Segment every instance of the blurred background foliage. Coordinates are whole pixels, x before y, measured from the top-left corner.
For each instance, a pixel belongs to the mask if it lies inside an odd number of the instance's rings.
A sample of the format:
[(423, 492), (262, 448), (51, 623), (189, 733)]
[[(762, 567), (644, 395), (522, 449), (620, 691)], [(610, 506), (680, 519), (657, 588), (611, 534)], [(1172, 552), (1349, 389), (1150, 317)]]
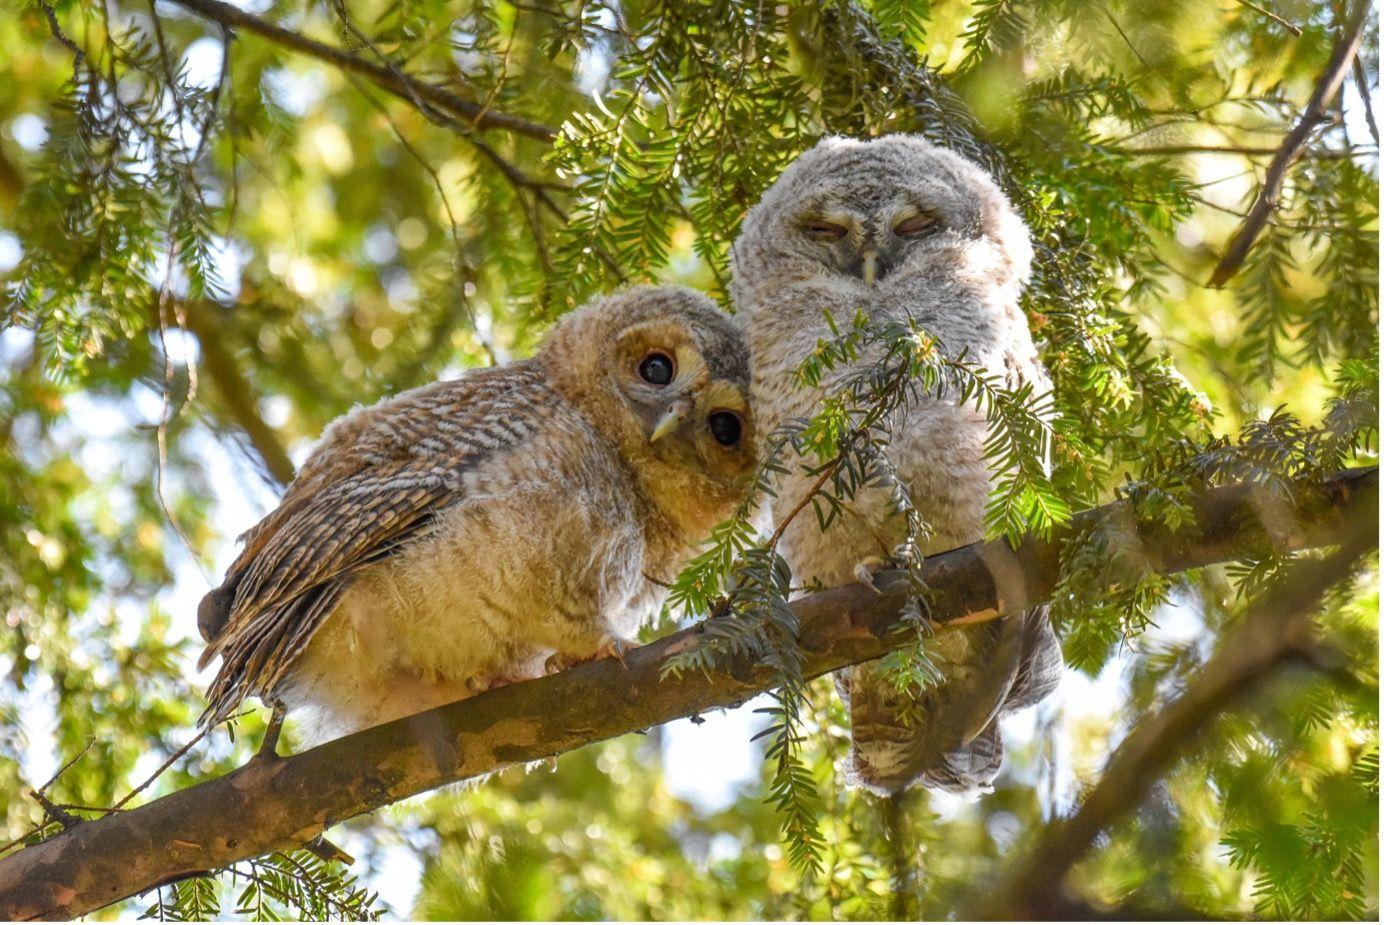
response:
[[(1304, 0), (892, 0), (771, 3), (766, 0), (244, 0), (234, 5), (163, 0), (7, 0), (0, 22), (0, 263), (6, 307), (0, 338), (0, 840), (53, 832), (29, 792), (74, 760), (43, 793), (80, 815), (114, 805), (191, 739), (204, 677), (195, 675), (195, 603), (328, 421), (360, 402), (531, 351), (554, 316), (622, 280), (679, 280), (726, 299), (728, 249), (745, 211), (791, 159), (825, 133), (920, 131), (994, 170), (1026, 215), (1040, 252), (1028, 310), (1054, 376), (1062, 419), (1055, 482), (1073, 506), (1108, 500), (1127, 477), (1187, 485), (1205, 447), (1283, 409), (1310, 430), (1344, 407), (1343, 445), (1308, 460), (1295, 422), (1253, 431), (1230, 473), (1301, 474), (1374, 459), (1378, 368), (1377, 43), (1372, 12), (1357, 61), (1287, 178), (1280, 207), (1227, 288), (1204, 285), (1358, 7)], [(822, 871), (802, 873), (787, 861), (764, 777), (738, 767), (755, 723), (712, 719), (631, 736), (386, 810), (333, 834), (357, 855), (362, 895), (294, 856), (161, 892), (153, 912), (162, 916), (363, 914), (443, 918), (945, 918), (973, 901), (1047, 820), (1067, 812), (1135, 721), (1175, 694), (1245, 609), (1240, 586), (1278, 563), (1211, 569), (1152, 591), (1139, 635), (1116, 615), (1064, 633), (1071, 669), (1058, 696), (1006, 727), (1010, 761), (994, 792), (973, 803), (911, 794), (899, 819), (840, 780), (849, 739), (828, 682), (812, 685), (804, 757), (821, 792)], [(1091, 905), (1192, 915), (1353, 918), (1377, 916), (1377, 591), (1367, 575), (1332, 595), (1319, 624), (1352, 659), (1334, 675), (1286, 671), (1247, 709), (1221, 717), (1203, 742), (1075, 871), (1074, 885)], [(254, 713), (198, 742), (136, 800), (228, 770), (247, 756), (263, 724)], [(442, 86), (469, 109), (384, 90), (366, 69)], [(282, 33), (235, 25), (228, 11), (244, 10)], [(346, 50), (364, 69), (322, 60), (319, 48)]]

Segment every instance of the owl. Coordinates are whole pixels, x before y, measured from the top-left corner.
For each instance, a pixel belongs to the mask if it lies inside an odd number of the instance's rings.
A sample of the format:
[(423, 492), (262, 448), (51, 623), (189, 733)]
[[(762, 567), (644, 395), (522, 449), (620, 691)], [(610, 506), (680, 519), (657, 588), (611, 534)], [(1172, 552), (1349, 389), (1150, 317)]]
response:
[(200, 665), (221, 657), (202, 721), (220, 722), (248, 695), (307, 715), (310, 742), (371, 726), (573, 663), (620, 652), (664, 597), (661, 583), (673, 579), (714, 525), (730, 516), (749, 491), (756, 463), (747, 347), (733, 321), (702, 295), (677, 287), (640, 287), (597, 300), (559, 320), (535, 357), (421, 387), (347, 414), (331, 425), (275, 510), (250, 530), (224, 580), (199, 606), (199, 627), (207, 642)]
[[(1029, 273), (1031, 247), (1027, 230), (995, 183), (977, 166), (916, 136), (894, 135), (868, 141), (829, 137), (791, 164), (747, 216), (733, 250), (733, 298), (751, 347), (754, 399), (762, 434), (816, 413), (825, 395), (878, 358), (867, 354), (836, 370), (815, 388), (795, 388), (794, 373), (819, 341), (835, 338), (824, 312), (844, 331), (860, 310), (873, 322), (916, 321), (953, 358), (962, 354), (1011, 387), (1030, 382), (1039, 396), (1051, 389), (1018, 302)], [(838, 671), (835, 679), (852, 721), (852, 780), (879, 794), (897, 792), (915, 783), (956, 793), (987, 789), (998, 773), (1003, 753), (996, 721), (1002, 713), (1035, 703), (1054, 689), (1062, 673), (1060, 649), (1043, 609), (1017, 617), (938, 636), (944, 682), (918, 699), (900, 694), (875, 664)], [(931, 532), (920, 549), (925, 556), (980, 540), (991, 477), (983, 454), (988, 422), (975, 408), (946, 398), (909, 403), (889, 425), (888, 459)], [(878, 480), (861, 489), (824, 531), (813, 516), (794, 518), (785, 529), (779, 547), (800, 585), (843, 586), (862, 574), (862, 565), (888, 559), (908, 532), (889, 489)], [(795, 508), (816, 479), (802, 467), (790, 466), (769, 506), (775, 523)], [(928, 725), (952, 697), (944, 729)]]

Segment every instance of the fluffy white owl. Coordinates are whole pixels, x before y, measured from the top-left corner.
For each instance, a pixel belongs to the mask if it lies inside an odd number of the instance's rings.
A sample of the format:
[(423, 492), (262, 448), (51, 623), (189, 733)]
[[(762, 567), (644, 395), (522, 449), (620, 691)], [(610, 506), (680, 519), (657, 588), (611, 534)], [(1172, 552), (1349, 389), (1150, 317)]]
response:
[[(995, 183), (977, 166), (916, 136), (896, 135), (868, 141), (829, 137), (792, 163), (747, 217), (734, 248), (733, 297), (751, 345), (754, 401), (761, 435), (814, 412), (844, 377), (876, 359), (865, 355), (811, 389), (795, 387), (793, 375), (820, 339), (833, 339), (824, 311), (844, 330), (859, 310), (875, 322), (914, 320), (953, 358), (961, 353), (1012, 386), (1030, 382), (1039, 396), (1051, 389), (1018, 302), (1029, 273), (1031, 246), (1027, 230)], [(945, 683), (909, 705), (874, 665), (855, 666), (835, 676), (852, 720), (854, 778), (879, 794), (897, 791), (915, 783), (959, 793), (989, 786), (999, 772), (1003, 752), (996, 721), (1005, 712), (1035, 703), (1054, 689), (1062, 671), (1060, 649), (1042, 608), (1021, 616), (939, 636)], [(932, 554), (980, 540), (991, 478), (983, 454), (988, 422), (974, 407), (943, 399), (909, 404), (890, 426), (889, 460), (933, 534), (919, 551)], [(779, 545), (799, 584), (843, 585), (854, 581), (861, 563), (888, 557), (907, 534), (884, 485), (863, 487), (824, 532), (811, 514), (791, 521)], [(776, 523), (801, 500), (815, 479), (793, 465), (771, 505)]]

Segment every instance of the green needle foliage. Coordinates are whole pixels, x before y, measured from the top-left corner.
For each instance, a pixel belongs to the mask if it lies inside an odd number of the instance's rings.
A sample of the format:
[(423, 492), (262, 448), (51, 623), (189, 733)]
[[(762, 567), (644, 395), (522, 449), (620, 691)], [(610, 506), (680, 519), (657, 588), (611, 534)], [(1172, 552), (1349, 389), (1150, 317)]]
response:
[[(800, 386), (826, 389), (819, 412), (766, 437), (754, 494), (671, 586), (668, 620), (721, 616), (663, 669), (668, 680), (738, 658), (766, 665), (778, 682), (750, 733), (763, 770), (713, 802), (673, 788), (681, 726), (580, 749), (547, 770), (514, 770), (347, 825), (355, 868), (294, 850), (186, 879), (113, 910), (163, 918), (809, 918), (954, 917), (1091, 784), (1130, 727), (1174, 698), (1292, 557), (1266, 546), (1226, 566), (1166, 578), (1140, 555), (1135, 522), (1086, 528), (1067, 538), (1053, 611), (1070, 671), (1061, 696), (1009, 728), (1008, 765), (994, 792), (972, 803), (914, 797), (902, 813), (845, 786), (848, 723), (828, 681), (804, 678), (791, 599), (802, 592), (758, 519), (784, 473), (806, 470), (816, 489), (788, 502), (808, 524), (829, 525), (867, 484), (889, 490), (906, 540), (880, 555), (915, 574), (930, 525), (895, 475), (889, 438), (900, 408), (941, 399), (970, 405), (989, 422), (990, 538), (1052, 534), (1085, 507), (1125, 498), (1145, 533), (1185, 522), (1192, 493), (1234, 481), (1262, 484), (1266, 518), (1327, 474), (1378, 458), (1378, 310), (1377, 43), (1371, 15), (1357, 63), (1285, 175), (1276, 209), (1225, 289), (1205, 287), (1357, 7), (1295, 0), (931, 0), (698, 0), (266, 0), (241, 7), (288, 38), (169, 0), (15, 0), (0, 23), (0, 831), (0, 857), (73, 824), (224, 772), (246, 759), (265, 722), (256, 712), (191, 744), (200, 697), (194, 603), (325, 424), (357, 403), (530, 352), (553, 319), (593, 294), (633, 280), (678, 280), (728, 302), (729, 261), (742, 217), (786, 165), (825, 134), (918, 133), (983, 165), (1005, 189), (1033, 232), (1036, 266), (1023, 306), (1054, 382), (1050, 394), (997, 379), (918, 325), (842, 319), (799, 367)], [(1228, 711), (1074, 869), (1070, 883), (1096, 911), (1223, 917), (1372, 918), (1378, 914), (1378, 602), (1368, 563), (1323, 602), (1315, 624), (1335, 662), (1282, 671), (1254, 699)], [(884, 662), (897, 685), (920, 696), (940, 680), (923, 583), (915, 579), (918, 605), (899, 615), (901, 647)]]

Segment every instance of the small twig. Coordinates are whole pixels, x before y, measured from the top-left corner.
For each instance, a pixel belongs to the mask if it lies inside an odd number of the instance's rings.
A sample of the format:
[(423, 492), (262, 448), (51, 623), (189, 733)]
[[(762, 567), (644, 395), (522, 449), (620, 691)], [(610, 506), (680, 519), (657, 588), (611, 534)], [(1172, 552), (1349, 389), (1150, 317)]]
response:
[[(157, 293), (155, 310), (159, 348), (163, 356), (162, 407), (156, 433), (157, 464), (155, 475), (156, 500), (167, 522), (206, 581), (210, 580), (191, 541), (169, 506), (165, 490), (168, 465), (168, 432), (175, 416), (172, 393), (175, 378), (172, 359), (169, 353), (167, 337), (167, 318), (170, 313), (174, 268), (179, 250), (173, 226), (174, 217), (170, 214), (167, 236), (167, 266), (163, 281)], [(189, 375), (189, 393), (184, 398), (184, 405), (192, 399), (192, 386), (196, 376)], [(178, 322), (183, 331), (187, 329), (186, 320), (179, 317)]]
[(28, 795), (41, 805), (46, 813), (60, 824), (64, 830), (81, 823), (81, 819), (69, 813), (59, 805), (50, 800), (39, 791), (31, 789)]
[[(472, 121), (472, 129), (477, 127), (481, 117), (490, 109), (505, 83), (508, 79), (510, 60), (516, 37), (519, 31), (519, 11), (517, 6), (515, 20), (511, 25), (510, 30), (501, 58), (499, 73), (495, 80), (488, 89), (485, 97), (480, 104), (480, 110)], [(338, 4), (344, 0), (337, 0)]]
[(774, 550), (790, 524), (806, 507), (817, 495), (829, 479), (833, 477), (843, 464), (845, 459), (846, 448), (843, 448), (840, 454), (825, 467), (822, 473), (789, 513), (780, 522), (778, 526), (771, 535), (766, 547), (770, 551)]
[(51, 34), (62, 44), (71, 51), (79, 62), (85, 62), (86, 56), (82, 49), (69, 37), (65, 34), (57, 20), (55, 12), (49, 0), (41, 0), (40, 6), (47, 20)]
[[(884, 405), (878, 405), (864, 415), (862, 423), (853, 431), (835, 456), (826, 466), (811, 487), (791, 510), (779, 523), (766, 545), (766, 550), (773, 551), (792, 522), (818, 494), (827, 481), (836, 475), (845, 463), (847, 456), (858, 441), (867, 438), (870, 429), (885, 409)], [(906, 379), (907, 365), (892, 376), (892, 381), (881, 394), (893, 394)]]
[(1334, 49), (1329, 62), (1297, 124), (1285, 139), (1267, 170), (1264, 182), (1246, 220), (1234, 236), (1223, 257), (1212, 273), (1207, 285), (1214, 288), (1224, 286), (1241, 268), (1252, 246), (1278, 205), (1280, 192), (1289, 168), (1297, 159), (1324, 115), (1325, 108), (1340, 87), (1362, 40), (1370, 6), (1369, 0), (1358, 0), (1356, 9)]
[[(448, 195), (438, 172), (417, 147), (405, 137), (401, 128), (389, 113), (386, 107), (367, 92), (361, 83), (353, 75), (346, 76), (363, 98), (386, 120), (398, 141), (428, 175), (438, 195), (448, 219), (453, 246), (456, 254), (457, 269), (465, 279), (474, 275), (474, 270), (466, 259), (457, 220)], [(493, 366), (497, 363), (496, 353), (492, 344), (478, 332), (473, 304), (463, 290), (460, 300), (471, 325), (471, 329)], [(344, 8), (341, 15), (345, 16)]]
[(1371, 99), (1371, 91), (1363, 64), (1358, 53), (1354, 57), (1352, 68), (1354, 80), (1358, 93), (1361, 98), (1368, 127), (1371, 135), (1377, 147), (1379, 141), (1379, 133), (1373, 110)]
[(79, 753), (59, 768), (44, 784), (37, 788), (37, 792), (44, 793), (68, 770), (78, 762), (93, 746), (95, 742), (95, 737), (92, 737)]
[(13, 839), (9, 842), (0, 847), (0, 855), (2, 855), (10, 849), (27, 841), (31, 838), (37, 835), (41, 835), (45, 830), (55, 824), (53, 820), (49, 819), (45, 820), (25, 833)]
[(1124, 42), (1143, 67), (1148, 67), (1148, 63), (1144, 58), (1121, 26), (1116, 18), (1103, 3), (1099, 7)]
[(1270, 10), (1250, 0), (1237, 0), (1240, 4), (1253, 10), (1281, 25), (1295, 36), (1300, 37), (1302, 34), (1302, 29), (1296, 25)]
[(171, 755), (151, 776), (120, 799), (108, 812), (119, 812), (130, 800), (149, 786), (175, 762), (198, 742), (208, 734), (211, 728), (202, 728), (196, 735)]
[(647, 572), (641, 572), (642, 577), (651, 583), (657, 586), (670, 589), (674, 587), (672, 583), (659, 579), (651, 575)]
[(56, 805), (65, 810), (69, 810), (83, 812), (90, 812), (107, 813), (126, 810), (119, 810), (109, 807), (105, 807), (74, 803), (61, 803)]
[(308, 55), (340, 69), (365, 76), (393, 94), (411, 102), (420, 99), (467, 119), (475, 119), (478, 127), (500, 129), (550, 143), (557, 136), (557, 128), (492, 110), (484, 110), (477, 104), (461, 97), (444, 87), (407, 76), (396, 68), (374, 64), (342, 49), (333, 47), (277, 25), (220, 0), (171, 0), (176, 4), (227, 27), (238, 28), (286, 48)]

